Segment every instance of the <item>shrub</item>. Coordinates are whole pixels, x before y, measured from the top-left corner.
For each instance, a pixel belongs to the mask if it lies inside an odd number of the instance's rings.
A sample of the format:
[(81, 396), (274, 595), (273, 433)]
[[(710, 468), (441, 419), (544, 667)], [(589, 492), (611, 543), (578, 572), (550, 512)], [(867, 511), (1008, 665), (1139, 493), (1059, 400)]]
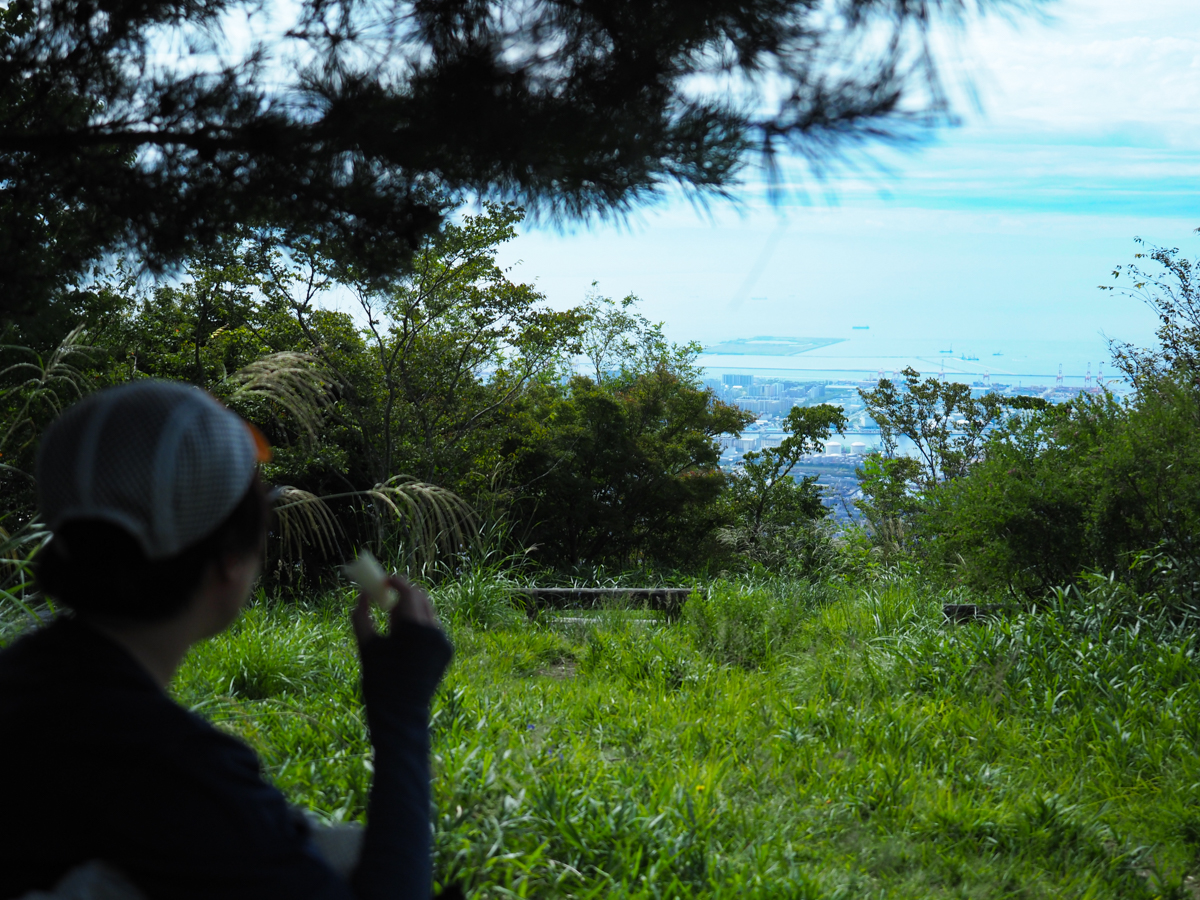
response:
[(919, 518), (920, 537), (929, 556), (958, 580), (984, 590), (1004, 589), (1029, 598), (1044, 596), (1055, 587), (1074, 582), (1087, 570), (1114, 572), (1143, 591), (1156, 589), (1182, 570), (1177, 566), (1136, 563), (1148, 549), (1167, 559), (1190, 559), (1191, 537), (1200, 525), (1200, 458), (1183, 451), (1200, 439), (1200, 400), (1192, 384), (1174, 377), (1145, 386), (1135, 401), (1121, 405), (1110, 395), (1080, 398), (1071, 404), (1014, 417), (989, 438), (984, 459), (965, 476), (936, 486), (926, 493)]

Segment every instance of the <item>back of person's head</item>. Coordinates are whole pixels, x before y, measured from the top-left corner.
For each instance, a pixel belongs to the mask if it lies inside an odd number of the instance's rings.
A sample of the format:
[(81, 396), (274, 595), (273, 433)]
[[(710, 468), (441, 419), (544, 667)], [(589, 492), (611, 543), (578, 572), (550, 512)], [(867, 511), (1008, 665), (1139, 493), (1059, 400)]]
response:
[(54, 536), (37, 557), (35, 571), (42, 590), (81, 615), (147, 621), (170, 618), (187, 604), (211, 564), (225, 557), (261, 553), (270, 507), (256, 468), (267, 453), (264, 442), (246, 422), (202, 390), (176, 382), (147, 380), (99, 391), (66, 410), (45, 432), (38, 454), (39, 511)]

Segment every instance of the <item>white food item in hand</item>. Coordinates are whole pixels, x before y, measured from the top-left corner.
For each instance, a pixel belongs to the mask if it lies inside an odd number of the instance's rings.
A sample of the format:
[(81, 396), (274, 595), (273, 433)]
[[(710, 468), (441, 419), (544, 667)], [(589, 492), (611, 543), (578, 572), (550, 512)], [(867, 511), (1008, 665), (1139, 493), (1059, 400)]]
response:
[(364, 549), (359, 552), (358, 557), (342, 566), (343, 573), (360, 587), (363, 593), (382, 610), (389, 611), (397, 602), (396, 591), (389, 585), (387, 573), (370, 552)]

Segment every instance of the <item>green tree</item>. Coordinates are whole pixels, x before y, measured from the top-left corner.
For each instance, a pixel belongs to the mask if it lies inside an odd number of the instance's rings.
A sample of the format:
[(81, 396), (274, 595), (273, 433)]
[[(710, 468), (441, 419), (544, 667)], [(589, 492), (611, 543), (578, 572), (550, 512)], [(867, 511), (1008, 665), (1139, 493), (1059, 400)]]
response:
[[(299, 444), (292, 475), (327, 492), (356, 490), (386, 481), (401, 472), (458, 490), (496, 462), (488, 458), (506, 412), (530, 378), (555, 367), (575, 346), (583, 314), (548, 310), (534, 287), (514, 281), (495, 262), (497, 246), (513, 237), (522, 213), (517, 208), (492, 206), (426, 240), (414, 256), (410, 274), (383, 287), (356, 278), (357, 273), (313, 243), (289, 252), (268, 234), (252, 233), (229, 239), (189, 260), (182, 283), (157, 287), (132, 299), (124, 326), (113, 338), (132, 374), (187, 379), (220, 395), (230, 393), (232, 374), (262, 358), (290, 359), (326, 385), (319, 423), (293, 416), (266, 425), (281, 444)], [(358, 319), (346, 311), (347, 300), (359, 305)]]
[(628, 374), (658, 370), (667, 371), (690, 383), (698, 383), (703, 375), (694, 362), (703, 348), (699, 342), (677, 345), (668, 340), (663, 332), (664, 322), (653, 323), (635, 309), (640, 299), (631, 294), (619, 301), (599, 295), (594, 282), (581, 311), (586, 317), (580, 341), (580, 350), (592, 369), (594, 383), (599, 384)]
[[(711, 538), (723, 519), (720, 501), (726, 480), (719, 468), (719, 435), (739, 432), (752, 416), (721, 402), (698, 385), (697, 344), (671, 345), (660, 328), (630, 310), (636, 299), (618, 304), (591, 296), (582, 347), (596, 347), (598, 334), (605, 334), (609, 355), (598, 366), (594, 355), (590, 360), (601, 381), (577, 375), (565, 381), (542, 379), (528, 397), (513, 425), (507, 452), (512, 460), (513, 514), (524, 527), (538, 559), (549, 565), (567, 569), (582, 565), (643, 566), (682, 566), (698, 564), (711, 549)], [(612, 322), (624, 321), (623, 331)]]
[(922, 466), (920, 484), (927, 489), (943, 480), (962, 476), (980, 457), (988, 429), (996, 423), (1006, 406), (1006, 400), (993, 392), (975, 398), (969, 386), (955, 381), (945, 382), (933, 377), (922, 379), (919, 372), (907, 366), (902, 373), (904, 380), (899, 386), (888, 379), (880, 379), (875, 389), (859, 391), (869, 414), (879, 427), (883, 456), (893, 457), (898, 447), (898, 438), (903, 435), (913, 442)]
[(578, 376), (564, 389), (553, 387), (537, 406), (535, 415), (548, 424), (523, 451), (515, 470), (519, 493), (513, 512), (528, 525), (528, 541), (534, 546), (537, 558), (549, 565), (568, 569), (581, 565), (644, 566), (683, 566), (697, 563), (707, 550), (707, 540), (722, 520), (717, 503), (726, 481), (718, 466), (718, 435), (740, 431), (746, 420), (740, 410), (722, 404), (709, 393), (684, 382), (668, 372), (634, 374), (602, 386)]
[(1200, 260), (1187, 260), (1178, 249), (1149, 245), (1137, 237), (1135, 243), (1147, 249), (1134, 255), (1136, 260), (1148, 260), (1156, 265), (1157, 271), (1146, 271), (1139, 262), (1116, 266), (1112, 274), (1115, 284), (1099, 286), (1101, 290), (1119, 292), (1145, 303), (1160, 320), (1156, 332), (1158, 348), (1140, 348), (1125, 341), (1109, 340), (1114, 363), (1130, 383), (1138, 388), (1160, 382), (1172, 373), (1183, 374), (1200, 372), (1200, 264)]
[[(106, 309), (102, 337), (111, 371), (120, 380), (150, 376), (188, 380), (210, 391), (259, 426), (271, 438), (276, 454), (264, 473), (274, 483), (290, 486), (282, 510), (295, 512), (280, 534), (287, 542), (305, 532), (318, 540), (308, 554), (329, 552), (334, 544), (373, 542), (416, 532), (422, 547), (434, 541), (449, 549), (470, 513), (461, 498), (486, 501), (503, 486), (505, 458), (500, 454), (511, 412), (530, 380), (555, 372), (575, 347), (584, 314), (548, 310), (533, 287), (512, 280), (495, 262), (497, 244), (512, 237), (521, 213), (516, 208), (493, 206), (444, 229), (418, 249), (410, 275), (382, 287), (354, 279), (355, 272), (313, 244), (290, 252), (269, 234), (249, 231), (227, 238), (189, 260), (181, 283), (141, 290), (118, 269), (110, 283), (96, 286), (75, 298), (85, 309), (93, 302)], [(329, 301), (358, 299), (362, 322)]]
[(921, 461), (907, 456), (886, 457), (879, 453), (872, 453), (864, 458), (862, 466), (857, 470), (862, 498), (855, 501), (855, 507), (862, 513), (876, 545), (889, 553), (902, 550), (913, 517), (921, 506), (917, 486), (922, 473)]
[(832, 433), (842, 433), (848, 422), (841, 408), (826, 404), (810, 407), (794, 407), (784, 420), (783, 427), (787, 435), (778, 447), (748, 452), (743, 457), (742, 474), (733, 479), (731, 491), (740, 521), (746, 529), (748, 542), (752, 544), (759, 542), (765, 528), (772, 526), (792, 526), (824, 516), (827, 511), (816, 488), (816, 477), (807, 476), (797, 483), (791, 474), (802, 457), (818, 452)]
[(1070, 583), (1090, 562), (1098, 566), (1115, 563), (1115, 545), (1095, 546), (1095, 534), (1088, 526), (1090, 497), (1098, 470), (1092, 469), (1104, 440), (1101, 436), (1116, 427), (1122, 411), (1111, 401), (1099, 402), (1083, 398), (1071, 408), (1059, 407), (1011, 418), (991, 436), (984, 459), (967, 476), (932, 488), (921, 503), (920, 528), (927, 554), (956, 579), (984, 590), (1005, 589), (1025, 599), (1045, 596), (1052, 588)]
[(733, 554), (732, 565), (749, 563), (777, 572), (808, 577), (832, 561), (834, 553), (828, 530), (818, 525), (828, 512), (815, 476), (805, 476), (796, 481), (792, 473), (802, 457), (817, 451), (834, 431), (841, 433), (847, 422), (841, 408), (822, 404), (814, 407), (794, 407), (785, 420), (784, 428), (788, 435), (779, 446), (745, 454), (742, 467), (729, 478), (722, 504), (725, 524), (717, 532), (718, 542), (725, 551)]
[(1002, 588), (1034, 600), (1097, 569), (1132, 585), (1137, 591), (1154, 590), (1165, 605), (1193, 602), (1200, 583), (1194, 536), (1200, 526), (1200, 468), (1191, 449), (1200, 435), (1200, 396), (1195, 378), (1200, 355), (1200, 309), (1195, 284), (1197, 264), (1182, 257), (1177, 249), (1148, 246), (1131, 265), (1115, 267), (1114, 284), (1101, 287), (1123, 292), (1148, 304), (1159, 317), (1158, 347), (1141, 348), (1116, 340), (1110, 343), (1115, 363), (1137, 391), (1123, 403), (1110, 394), (1080, 395), (1071, 403), (1052, 407), (1034, 398), (1010, 398), (1010, 410), (990, 433), (966, 475), (927, 487), (916, 517), (923, 550), (956, 578), (986, 590)]
[(410, 273), (379, 290), (366, 281), (350, 281), (365, 322), (357, 334), (362, 343), (350, 353), (333, 351), (321, 330), (329, 327), (328, 312), (316, 301), (333, 283), (328, 262), (309, 257), (304, 270), (276, 268), (269, 291), (289, 306), (303, 338), (296, 344), (318, 357), (338, 386), (343, 425), (356, 431), (368, 480), (383, 481), (401, 470), (472, 495), (482, 492), (502, 461), (496, 451), (510, 408), (532, 378), (558, 372), (567, 355), (578, 349), (578, 336), (587, 316), (579, 310), (555, 311), (544, 306), (544, 298), (532, 285), (516, 282), (495, 261), (498, 246), (514, 237), (523, 212), (517, 207), (490, 205), (480, 214), (446, 226), (415, 253)]

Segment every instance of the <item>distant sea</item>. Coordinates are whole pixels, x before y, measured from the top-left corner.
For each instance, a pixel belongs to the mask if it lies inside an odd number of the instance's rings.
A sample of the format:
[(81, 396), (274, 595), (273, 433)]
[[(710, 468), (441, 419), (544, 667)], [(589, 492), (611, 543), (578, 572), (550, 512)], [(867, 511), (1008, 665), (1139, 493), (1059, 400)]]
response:
[[(944, 370), (946, 378), (969, 383), (979, 381), (988, 373), (993, 384), (1054, 386), (1061, 365), (1064, 387), (1083, 387), (1089, 366), (1093, 381), (1101, 374), (1107, 383), (1117, 380), (1104, 339), (1098, 336), (1089, 340), (1069, 341), (1028, 339), (954, 339), (948, 338), (896, 339), (857, 329), (844, 339), (755, 336), (739, 340), (731, 339), (711, 348), (717, 352), (705, 352), (698, 361), (710, 378), (726, 374), (743, 374), (800, 380), (859, 381), (876, 379), (881, 371), (887, 378), (910, 366), (924, 375), (937, 375)], [(779, 356), (777, 351), (794, 347), (799, 351)]]

